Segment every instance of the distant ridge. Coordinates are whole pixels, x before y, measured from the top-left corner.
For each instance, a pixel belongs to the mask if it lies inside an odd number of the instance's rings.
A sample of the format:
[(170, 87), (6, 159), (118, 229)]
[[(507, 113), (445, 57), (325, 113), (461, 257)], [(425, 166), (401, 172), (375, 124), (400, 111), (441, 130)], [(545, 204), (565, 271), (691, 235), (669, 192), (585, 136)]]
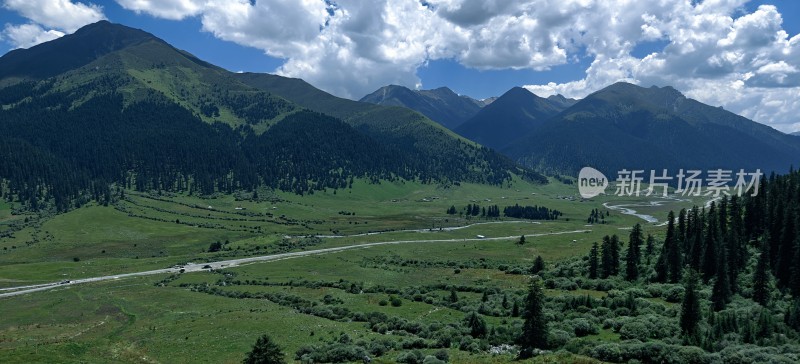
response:
[(588, 96), (539, 125), (501, 149), (504, 153), (530, 167), (555, 173), (575, 174), (583, 166), (593, 166), (604, 172), (614, 173), (622, 168), (663, 169), (698, 168), (757, 169), (782, 172), (800, 164), (800, 140), (769, 127), (717, 107), (712, 107), (686, 97), (672, 87), (642, 87), (620, 81)]
[(264, 187), (302, 194), (323, 190), (348, 188), (357, 177), (378, 183), (383, 180), (406, 180), (427, 183), (506, 183), (516, 176), (545, 183), (547, 179), (495, 151), (480, 146), (456, 134), (413, 110), (358, 102), (334, 97), (300, 80), (265, 74), (235, 74), (203, 61), (142, 30), (103, 21), (83, 27), (72, 34), (26, 49), (16, 50), (0, 58), (0, 180), (7, 181), (19, 198), (34, 208), (54, 205), (60, 212), (93, 200), (108, 203), (113, 185), (141, 190), (178, 191), (201, 194), (227, 193)]
[(544, 122), (576, 101), (570, 100), (560, 95), (546, 99), (538, 96), (526, 89), (516, 86), (479, 111), (476, 115), (454, 131), (470, 139), (492, 148), (500, 150), (519, 137), (539, 127)]
[(390, 85), (381, 88), (363, 98), (359, 101), (388, 106), (402, 106), (419, 112), (451, 130), (455, 129), (478, 112), (481, 108), (487, 104), (486, 102), (459, 95), (446, 87), (429, 90), (412, 90), (402, 86)]

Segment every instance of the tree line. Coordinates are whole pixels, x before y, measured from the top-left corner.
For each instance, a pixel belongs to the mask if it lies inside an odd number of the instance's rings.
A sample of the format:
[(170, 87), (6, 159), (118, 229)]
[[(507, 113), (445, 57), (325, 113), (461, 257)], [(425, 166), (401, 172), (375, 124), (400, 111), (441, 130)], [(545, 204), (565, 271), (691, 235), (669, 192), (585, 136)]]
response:
[[(209, 195), (217, 192), (252, 191), (261, 186), (302, 194), (328, 189), (351, 188), (354, 179), (361, 178), (377, 183), (382, 180), (403, 180), (450, 183), (461, 181), (500, 184), (511, 179), (511, 171), (523, 172), (510, 161), (485, 151), (468, 154), (441, 152), (442, 157), (458, 154), (458, 160), (435, 161), (412, 145), (386, 143), (337, 119), (307, 110), (295, 110), (263, 132), (256, 132), (252, 125), (285, 111), (290, 106), (283, 102), (269, 102), (243, 94), (224, 94), (221, 101), (249, 123), (235, 127), (221, 122), (207, 123), (191, 111), (152, 91), (133, 102), (114, 90), (123, 82), (108, 75), (66, 92), (53, 88), (53, 82), (23, 83), (0, 89), (0, 102), (11, 107), (0, 108), (0, 180), (4, 181), (3, 197), (20, 201), (33, 210), (49, 206), (61, 212), (79, 206), (81, 201), (92, 200), (107, 203), (114, 198), (114, 186), (142, 191), (157, 190)], [(210, 99), (200, 105), (204, 115), (217, 115), (220, 109)], [(542, 177), (532, 173), (522, 173), (531, 177)]]

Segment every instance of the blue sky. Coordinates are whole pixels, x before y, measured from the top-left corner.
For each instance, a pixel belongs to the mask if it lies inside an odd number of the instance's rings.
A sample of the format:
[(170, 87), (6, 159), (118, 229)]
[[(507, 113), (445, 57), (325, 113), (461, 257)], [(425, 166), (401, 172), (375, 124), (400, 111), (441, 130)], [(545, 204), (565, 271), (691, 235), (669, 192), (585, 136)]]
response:
[[(800, 66), (800, 37), (800, 3), (796, 1), (733, 1), (704, 4), (677, 1), (672, 5), (637, 4), (620, 11), (612, 1), (598, 1), (587, 9), (570, 0), (483, 1), (461, 0), (431, 0), (422, 5), (416, 0), (337, 1), (299, 2), (286, 0), (228, 1), (163, 0), (159, 1), (107, 0), (1, 0), (0, 21), (5, 27), (0, 36), (0, 53), (73, 31), (78, 25), (101, 18), (145, 30), (205, 60), (233, 71), (268, 72), (303, 78), (318, 87), (338, 95), (356, 99), (381, 86), (391, 83), (426, 89), (447, 86), (457, 92), (477, 98), (496, 96), (515, 86), (525, 86), (542, 96), (559, 92), (569, 97), (581, 97), (619, 79), (642, 84), (670, 85), (703, 102), (724, 107), (784, 131), (800, 131), (800, 122), (792, 118), (800, 113), (800, 104), (789, 100), (800, 94), (795, 74)], [(707, 24), (694, 29), (699, 36), (685, 39), (684, 31), (703, 17), (715, 19), (716, 28)], [(787, 34), (783, 42), (743, 38), (761, 31), (772, 39), (777, 29)]]

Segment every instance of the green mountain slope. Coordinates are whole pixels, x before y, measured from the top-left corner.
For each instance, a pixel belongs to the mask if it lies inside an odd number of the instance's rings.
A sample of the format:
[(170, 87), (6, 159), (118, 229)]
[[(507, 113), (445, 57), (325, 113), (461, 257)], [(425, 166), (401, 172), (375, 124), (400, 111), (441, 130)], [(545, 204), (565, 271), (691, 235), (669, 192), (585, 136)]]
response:
[(485, 105), (480, 101), (462, 96), (445, 87), (429, 90), (411, 90), (403, 86), (392, 85), (381, 88), (364, 97), (359, 101), (388, 106), (403, 106), (419, 112), (451, 130), (455, 129), (477, 113)]
[(688, 99), (671, 87), (657, 88), (645, 88), (625, 83), (617, 83), (591, 95), (542, 124), (539, 128), (517, 139), (502, 151), (527, 165), (564, 173), (575, 173), (583, 166), (593, 166), (607, 173), (615, 173), (622, 168), (659, 169), (703, 169), (720, 168), (753, 170), (758, 167), (765, 171), (784, 171), (800, 162), (800, 143), (785, 134), (732, 113)]
[(472, 176), (464, 180), (485, 180), (495, 184), (506, 177), (509, 170), (535, 181), (546, 182), (545, 177), (532, 171), (520, 169), (508, 158), (496, 152), (477, 145), (418, 113), (405, 107), (385, 106), (354, 101), (336, 97), (318, 89), (300, 79), (288, 78), (267, 74), (243, 73), (234, 75), (240, 82), (283, 97), (297, 104), (312, 110), (339, 118), (385, 145), (410, 153), (431, 172), (422, 179), (427, 180), (437, 175), (461, 175)]
[[(205, 194), (250, 190), (262, 185), (303, 194), (326, 188), (346, 188), (352, 178), (421, 180), (426, 181), (467, 181), (497, 183), (509, 180), (511, 173), (534, 176), (505, 157), (462, 139), (420, 115), (404, 108), (388, 108), (327, 98), (311, 99), (302, 106), (267, 90), (248, 85), (232, 73), (206, 63), (145, 32), (105, 22), (86, 26), (73, 34), (0, 58), (0, 65), (17, 65), (0, 80), (0, 147), (0, 188), (0, 193), (25, 201), (33, 208), (52, 203), (61, 211), (94, 199), (108, 202), (112, 193), (109, 186), (115, 184), (146, 190), (188, 191)], [(50, 62), (48, 71), (26, 68), (23, 60), (42, 57), (51, 60), (66, 59), (65, 63)], [(63, 56), (72, 51), (82, 57)], [(329, 116), (317, 111), (327, 109)]]
[(485, 146), (500, 150), (518, 137), (539, 127), (542, 123), (568, 106), (571, 102), (565, 98), (555, 99), (547, 99), (539, 97), (524, 88), (515, 87), (504, 94), (481, 110), (473, 117), (455, 130), (460, 134)]

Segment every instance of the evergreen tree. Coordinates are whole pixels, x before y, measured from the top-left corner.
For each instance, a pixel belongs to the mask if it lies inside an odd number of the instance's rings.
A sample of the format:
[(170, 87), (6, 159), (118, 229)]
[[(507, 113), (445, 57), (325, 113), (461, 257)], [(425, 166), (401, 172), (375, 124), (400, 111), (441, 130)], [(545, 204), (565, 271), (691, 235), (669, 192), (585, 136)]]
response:
[(770, 262), (770, 252), (769, 233), (767, 232), (762, 243), (761, 250), (753, 276), (753, 300), (763, 306), (766, 307), (769, 302), (770, 294), (770, 290), (769, 286), (770, 276), (769, 268)]
[(675, 228), (675, 216), (673, 211), (670, 211), (668, 215), (668, 221), (666, 235), (664, 245), (664, 251), (666, 260), (669, 282), (676, 283), (680, 280), (682, 267), (680, 247), (678, 246)]
[(612, 275), (619, 275), (620, 271), (620, 248), (621, 250), (619, 238), (616, 234), (612, 235), (610, 240), (611, 252), (611, 267)]
[(643, 241), (641, 225), (637, 223), (633, 228), (630, 234), (628, 248), (626, 256), (626, 279), (629, 281), (633, 281), (637, 279), (639, 275), (639, 266), (641, 257), (640, 248)]
[(701, 268), (703, 281), (707, 282), (717, 273), (718, 249), (718, 242), (719, 232), (717, 211), (715, 202), (712, 202), (706, 218), (707, 222), (705, 233), (703, 259)]
[(722, 248), (718, 257), (717, 272), (712, 290), (711, 300), (715, 311), (722, 311), (730, 300), (731, 292), (729, 279), (730, 279), (728, 267), (727, 249)]
[(792, 302), (791, 306), (785, 317), (785, 322), (789, 327), (798, 332), (800, 332), (800, 298), (795, 297)]
[(703, 252), (703, 233), (705, 216), (704, 211), (702, 212), (695, 206), (690, 213), (690, 218), (692, 229), (691, 234), (688, 238), (690, 241), (690, 250), (687, 252), (688, 256), (688, 264), (693, 269), (699, 271), (701, 267), (701, 260)]
[(515, 300), (512, 306), (511, 316), (514, 317), (519, 317), (520, 314), (519, 305)]
[(525, 303), (523, 316), (524, 320), (523, 326), (523, 330), (517, 341), (521, 348), (519, 355), (521, 359), (531, 358), (534, 349), (543, 349), (547, 347), (547, 341), (548, 325), (543, 311), (545, 298), (544, 293), (538, 278), (534, 278), (530, 284), (529, 291)]
[(742, 254), (740, 244), (736, 239), (736, 234), (730, 227), (726, 234), (725, 241), (723, 245), (723, 249), (726, 250), (726, 259), (727, 257), (726, 266), (731, 295), (732, 294), (738, 292), (738, 279), (740, 268), (737, 266), (739, 257)]
[[(791, 277), (790, 282), (790, 291), (794, 297), (800, 298), (800, 263), (800, 244), (800, 235), (798, 235), (795, 240), (795, 247), (793, 263), (794, 261), (795, 263), (792, 267)], [(800, 223), (797, 224), (800, 226)]]
[(699, 299), (698, 292), (699, 278), (697, 272), (690, 270), (685, 280), (684, 286), (685, 290), (681, 307), (680, 320), (680, 326), (685, 345), (696, 345), (699, 341), (699, 324), (702, 318), (702, 314)]
[(646, 242), (645, 255), (646, 261), (646, 265), (650, 267), (652, 256), (654, 254), (655, 244), (655, 238), (650, 234), (648, 234)]
[(679, 244), (677, 245), (681, 247), (681, 251), (686, 252), (689, 250), (687, 235), (687, 211), (685, 208), (680, 210), (678, 217), (677, 224), (677, 235), (676, 239)]
[(598, 278), (598, 268), (599, 264), (598, 259), (599, 259), (598, 254), (598, 249), (599, 250), (597, 242), (594, 242), (589, 253), (589, 270), (588, 274), (590, 279), (594, 279)]
[(285, 364), (284, 355), (281, 349), (269, 336), (265, 334), (258, 338), (252, 349), (243, 361), (244, 364)]
[(611, 236), (605, 235), (603, 239), (600, 266), (600, 278), (607, 278), (618, 274), (619, 268), (619, 241), (616, 235)]
[(541, 256), (537, 256), (534, 261), (531, 271), (532, 274), (537, 274), (544, 270), (545, 266), (544, 260)]
[[(784, 217), (781, 232), (779, 246), (780, 244), (780, 250), (775, 271), (775, 274), (781, 287), (789, 287), (791, 283), (793, 269), (799, 263), (793, 260), (797, 252), (796, 241), (798, 236), (798, 232), (795, 225), (797, 220), (796, 207), (792, 206), (784, 210)], [(791, 192), (787, 191), (783, 193), (787, 195), (789, 200), (794, 199)]]
[(482, 338), (486, 337), (487, 332), (487, 326), (485, 321), (477, 312), (473, 311), (465, 317), (465, 323), (466, 327), (470, 329), (470, 335), (474, 338)]
[(455, 303), (459, 301), (457, 293), (455, 289), (451, 289), (450, 291), (450, 295), (449, 300), (451, 303)]

